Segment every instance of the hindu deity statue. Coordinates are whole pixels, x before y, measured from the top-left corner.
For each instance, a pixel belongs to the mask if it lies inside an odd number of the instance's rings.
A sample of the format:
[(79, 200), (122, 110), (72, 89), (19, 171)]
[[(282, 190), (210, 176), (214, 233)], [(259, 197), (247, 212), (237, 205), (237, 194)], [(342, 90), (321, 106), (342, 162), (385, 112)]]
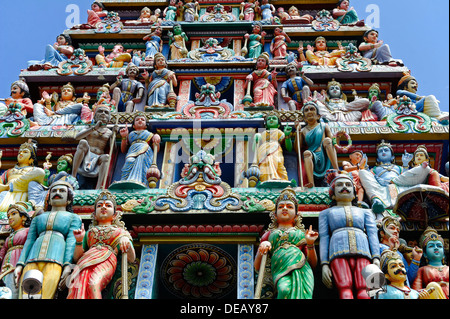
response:
[(249, 0), (246, 2), (242, 2), (240, 5), (240, 14), (239, 16), (240, 20), (253, 21), (255, 20), (255, 14), (258, 9), (257, 9), (259, 6), (259, 2), (255, 0)]
[(346, 174), (339, 174), (331, 183), (329, 191), (332, 200), (331, 207), (319, 213), (320, 258), (322, 267), (322, 282), (329, 288), (335, 285), (338, 291), (340, 299), (369, 299), (366, 289), (366, 284), (362, 274), (362, 269), (372, 263), (379, 267), (380, 263), (380, 250), (376, 223), (371, 210), (357, 207), (355, 191), (352, 179)]
[(33, 71), (41, 70), (42, 69), (47, 70), (58, 67), (59, 63), (63, 61), (66, 61), (71, 58), (71, 57), (74, 52), (74, 48), (71, 43), (71, 39), (69, 35), (61, 34), (56, 38), (56, 42), (52, 45), (47, 45), (45, 52), (45, 59), (37, 61), (33, 60), (28, 62), (28, 70)]
[(257, 8), (258, 13), (261, 15), (261, 20), (273, 21), (272, 20), (276, 11), (275, 7), (273, 5), (269, 3), (269, 0), (261, 0), (261, 5), (258, 7)]
[(169, 39), (170, 53), (170, 60), (175, 60), (184, 58), (187, 56), (188, 52), (186, 45), (186, 42), (190, 40), (189, 39), (186, 34), (182, 29), (181, 25), (178, 23), (173, 26), (173, 32), (168, 32)]
[(193, 2), (192, 0), (184, 0), (184, 5), (182, 1), (180, 1), (179, 0), (178, 7), (181, 11), (185, 22), (191, 22), (196, 21), (198, 20), (198, 16), (199, 4), (197, 1)]
[(44, 170), (38, 167), (37, 154), (37, 142), (30, 140), (21, 145), (17, 157), (17, 164), (12, 168), (6, 170), (0, 177), (0, 212), (7, 212), (10, 205), (20, 201), (24, 202), (28, 201), (28, 189), (31, 181), (35, 181), (42, 185), (45, 175)]
[(8, 221), (11, 232), (5, 241), (5, 243), (0, 250), (0, 263), (1, 267), (0, 272), (0, 277), (3, 282), (11, 291), (11, 299), (18, 299), (18, 288), (15, 284), (14, 275), (14, 271), (26, 240), (31, 222), (31, 216), (33, 209), (29, 203), (25, 202), (18, 202), (10, 205), (7, 214)]
[(300, 133), (300, 149), (303, 153), (305, 169), (308, 181), (305, 187), (315, 187), (315, 180), (323, 180), (327, 171), (332, 168), (339, 171), (337, 160), (337, 154), (332, 142), (333, 135), (328, 125), (320, 120), (321, 118), (317, 104), (313, 101), (309, 101), (304, 104), (302, 111), (306, 125), (302, 128), (298, 127), (297, 129)]
[(364, 20), (358, 20), (358, 16), (356, 12), (353, 7), (350, 7), (350, 1), (348, 0), (339, 0), (337, 6), (332, 12), (333, 17), (343, 25), (354, 24), (358, 26), (364, 26)]
[(396, 93), (399, 98), (405, 96), (409, 97), (416, 107), (416, 110), (424, 113), (431, 117), (439, 118), (443, 115), (439, 107), (439, 102), (434, 95), (422, 96), (417, 94), (418, 87), (418, 83), (415, 77), (411, 76), (411, 73), (407, 73), (398, 81), (398, 89)]
[(105, 48), (101, 44), (98, 48), (99, 54), (96, 55), (95, 59), (99, 67), (110, 68), (119, 68), (123, 67), (127, 63), (132, 62), (132, 57), (130, 53), (132, 50), (125, 51), (124, 47), (120, 44), (116, 44), (113, 48), (112, 52), (105, 56)]
[(177, 79), (175, 73), (167, 68), (167, 62), (163, 54), (159, 53), (155, 53), (154, 70), (150, 76), (146, 70), (142, 75), (145, 80), (145, 83), (147, 95), (146, 102), (147, 100), (147, 106), (152, 107), (165, 106), (172, 103), (175, 95), (173, 88), (178, 85)]
[(328, 82), (327, 91), (323, 91), (317, 96), (320, 115), (326, 120), (334, 122), (337, 121), (347, 122), (345, 121), (355, 122), (375, 120), (372, 112), (368, 110), (370, 102), (367, 98), (359, 98), (357, 97), (352, 101), (348, 103), (346, 94), (342, 90), (342, 84), (334, 80)]
[(364, 41), (359, 45), (358, 49), (362, 52), (364, 57), (370, 59), (373, 64), (379, 64), (393, 66), (403, 65), (400, 62), (393, 59), (392, 56), (389, 45), (384, 44), (383, 40), (378, 40), (378, 31), (373, 29), (372, 29), (365, 32), (363, 37)]
[(279, 129), (281, 125), (279, 118), (274, 114), (268, 114), (265, 119), (265, 125), (266, 129), (259, 135), (255, 135), (255, 141), (257, 144), (257, 156), (260, 173), (260, 182), (277, 180), (288, 181), (288, 176), (284, 162), (283, 150), (281, 146), (283, 143), (288, 151), (292, 150), (292, 141), (290, 137), (292, 130), (291, 126), (286, 126), (283, 131)]
[(364, 190), (360, 181), (359, 176), (359, 170), (367, 168), (367, 156), (360, 150), (353, 150), (349, 155), (349, 161), (343, 161), (342, 164), (343, 170), (351, 175), (353, 180), (356, 191), (357, 198), (359, 203), (364, 200)]
[[(102, 299), (102, 292), (111, 281), (115, 273), (120, 258), (127, 258), (128, 262), (134, 262), (135, 258), (135, 251), (132, 242), (131, 236), (126, 229), (124, 224), (121, 220), (121, 213), (116, 208), (116, 203), (115, 196), (108, 191), (102, 191), (98, 196), (94, 204), (93, 220), (87, 232), (82, 223), (81, 228), (74, 231), (74, 236), (76, 241), (72, 259), (77, 263), (70, 277), (69, 290), (67, 299)], [(119, 259), (119, 251), (121, 254)]]
[[(252, 34), (248, 34), (248, 33), (244, 35), (245, 43), (243, 49), (242, 47), (242, 52), (244, 56), (248, 53), (248, 58), (256, 59), (260, 56), (263, 51), (264, 43), (264, 37), (266, 36), (266, 32), (262, 30), (262, 24), (257, 21), (253, 23)], [(248, 43), (248, 50), (247, 47), (247, 41)]]
[(381, 90), (378, 83), (374, 83), (369, 87), (368, 92), (368, 98), (370, 102), (369, 106), (369, 110), (374, 114), (379, 121), (385, 120), (388, 115), (396, 112), (390, 104), (386, 102), (381, 100)]
[(280, 92), (282, 97), (284, 101), (288, 104), (289, 110), (294, 111), (298, 109), (301, 109), (306, 100), (310, 99), (310, 86), (314, 84), (312, 80), (306, 76), (302, 70), (302, 64), (295, 61), (291, 61), (293, 62), (288, 63), (285, 69), (286, 74), (289, 78), (282, 84)]
[(278, 85), (277, 80), (277, 74), (276, 69), (270, 72), (268, 71), (269, 63), (269, 55), (264, 52), (257, 58), (256, 65), (256, 70), (254, 71), (246, 77), (246, 81), (244, 85), (248, 91), (253, 82), (253, 104), (257, 106), (274, 106), (275, 98), (276, 93), (277, 95), (277, 89)]
[(260, 269), (262, 256), (266, 254), (271, 254), (271, 270), (277, 294), (277, 299), (312, 299), (314, 287), (314, 278), (312, 269), (316, 267), (317, 261), (317, 256), (314, 243), (319, 236), (318, 232), (312, 230), (312, 226), (305, 230), (302, 220), (301, 214), (298, 210), (298, 203), (294, 189), (288, 187), (282, 191), (276, 201), (276, 211), (271, 213), (272, 222), (267, 231), (262, 237), (254, 262), (255, 269), (262, 275), (265, 269)]
[(423, 233), (419, 241), (419, 245), (423, 250), (423, 258), (425, 258), (426, 265), (419, 268), (417, 276), (413, 283), (412, 288), (418, 290), (426, 288), (434, 287), (434, 291), (436, 292), (435, 299), (449, 299), (449, 266), (444, 264), (444, 240), (433, 227), (428, 227)]
[(176, 21), (177, 13), (177, 0), (169, 0), (169, 4), (163, 11), (164, 20), (167, 21)]
[(290, 37), (283, 31), (282, 27), (276, 27), (274, 30), (274, 37), (272, 40), (270, 47), (270, 51), (272, 54), (274, 59), (285, 59), (287, 56), (287, 43), (290, 43), (291, 41)]
[(147, 171), (153, 163), (153, 159), (156, 155), (151, 147), (151, 143), (158, 148), (161, 140), (160, 136), (158, 134), (154, 134), (147, 130), (147, 120), (144, 113), (137, 112), (133, 121), (133, 131), (129, 132), (128, 128), (124, 128), (119, 131), (122, 138), (121, 147), (121, 151), (127, 154), (122, 170), (121, 181), (125, 181), (135, 182), (147, 186), (147, 179), (146, 175)]
[(129, 63), (126, 69), (126, 79), (119, 75), (117, 78), (116, 82), (112, 84), (110, 88), (113, 92), (113, 99), (117, 108), (118, 112), (122, 112), (133, 113), (136, 104), (140, 103), (143, 97), (145, 89), (143, 84), (138, 80), (139, 74), (139, 70), (138, 66), (134, 65), (133, 63)]
[(299, 48), (299, 54), (300, 61), (308, 61), (311, 65), (327, 67), (336, 67), (336, 60), (342, 56), (346, 51), (339, 41), (338, 44), (338, 49), (334, 50), (330, 52), (327, 49), (327, 42), (325, 38), (320, 36), (315, 39), (315, 46), (308, 45), (305, 53), (303, 53), (303, 44), (301, 41)]
[[(30, 225), (28, 235), (14, 273), (16, 281), (22, 288), (22, 282), (28, 271), (38, 271), (42, 273), (43, 277), (41, 293), (41, 299), (53, 299), (57, 289), (65, 289), (67, 280), (71, 272), (71, 268), (76, 242), (74, 231), (81, 228), (82, 222), (80, 217), (73, 212), (72, 208), (74, 196), (73, 189), (70, 183), (63, 181), (59, 181), (54, 183), (50, 186), (46, 200), (46, 206), (44, 211), (34, 216)], [(19, 299), (28, 299), (20, 288), (19, 295)]]

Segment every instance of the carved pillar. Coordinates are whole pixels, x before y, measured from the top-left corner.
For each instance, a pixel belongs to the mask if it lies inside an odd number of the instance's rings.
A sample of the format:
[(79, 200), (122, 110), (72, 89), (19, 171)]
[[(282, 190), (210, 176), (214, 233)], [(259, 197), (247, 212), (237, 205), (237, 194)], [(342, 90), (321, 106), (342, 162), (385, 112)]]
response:
[(247, 171), (248, 167), (248, 141), (237, 139), (235, 146), (235, 170), (234, 183), (234, 187), (239, 188), (248, 188), (248, 180), (242, 176), (242, 172)]
[(244, 110), (244, 106), (245, 105), (241, 104), (241, 100), (243, 99), (246, 92), (246, 88), (244, 88), (245, 81), (243, 80), (234, 80), (234, 103), (233, 103), (235, 112), (236, 111), (240, 111)]
[(235, 53), (236, 56), (241, 56), (242, 42), (242, 40), (240, 39), (235, 39), (233, 42), (233, 49)]
[(142, 248), (138, 277), (136, 286), (135, 299), (151, 299), (155, 296), (153, 296), (154, 281), (155, 275), (158, 246), (156, 243), (151, 245), (144, 245)]
[(254, 268), (253, 264), (254, 262), (253, 257), (254, 253), (253, 245), (249, 244), (238, 244), (238, 271), (237, 294), (237, 299), (254, 299)]
[(171, 142), (166, 142), (164, 152), (163, 162), (161, 172), (163, 173), (163, 177), (160, 181), (160, 189), (167, 189), (173, 182), (174, 175), (177, 157), (177, 148), (173, 146), (177, 143)]
[(183, 106), (189, 102), (190, 92), (191, 80), (182, 80), (180, 84), (180, 86), (178, 96), (178, 101), (176, 111), (179, 112), (181, 111), (182, 106)]

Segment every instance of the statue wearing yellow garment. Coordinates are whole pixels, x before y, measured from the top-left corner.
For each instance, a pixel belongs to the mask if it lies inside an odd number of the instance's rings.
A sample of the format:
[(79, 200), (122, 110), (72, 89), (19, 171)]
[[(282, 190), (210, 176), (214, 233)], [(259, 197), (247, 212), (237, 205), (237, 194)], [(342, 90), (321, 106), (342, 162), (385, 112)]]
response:
[(41, 296), (42, 299), (53, 299), (57, 288), (65, 288), (67, 278), (69, 277), (71, 271), (70, 264), (72, 264), (76, 241), (73, 231), (81, 228), (82, 221), (80, 217), (72, 212), (73, 192), (73, 188), (68, 182), (59, 180), (51, 185), (47, 195), (46, 204), (47, 204), (46, 211), (39, 214), (35, 215), (30, 226), (27, 238), (14, 273), (16, 282), (19, 286), (19, 299), (24, 298), (22, 288), (22, 282), (24, 277), (29, 270), (37, 270), (43, 273), (43, 278)]
[[(35, 181), (41, 184), (44, 182), (45, 172), (43, 169), (37, 167), (37, 145), (33, 142), (26, 142), (20, 146), (17, 158), (17, 164), (12, 168), (5, 171), (0, 177), (0, 214), (1, 218), (6, 218), (6, 214), (10, 204), (13, 204), (19, 201), (28, 201), (28, 186), (31, 181)], [(5, 213), (5, 217), (1, 216), (4, 212)]]
[(277, 116), (269, 114), (266, 118), (266, 130), (261, 135), (257, 151), (258, 161), (260, 172), (260, 181), (262, 182), (272, 180), (281, 180), (288, 181), (288, 177), (284, 162), (283, 150), (280, 144), (284, 143), (288, 151), (292, 150), (292, 142), (289, 136), (293, 128), (286, 126), (283, 132), (279, 128), (280, 124)]

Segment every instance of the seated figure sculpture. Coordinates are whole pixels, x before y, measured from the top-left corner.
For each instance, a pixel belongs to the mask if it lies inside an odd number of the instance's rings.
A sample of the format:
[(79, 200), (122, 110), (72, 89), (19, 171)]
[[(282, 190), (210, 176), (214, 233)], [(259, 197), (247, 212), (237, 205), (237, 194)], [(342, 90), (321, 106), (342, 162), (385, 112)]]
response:
[(33, 104), (30, 98), (29, 88), (25, 81), (21, 80), (17, 80), (11, 84), (11, 91), (10, 98), (6, 98), (4, 104), (0, 102), (0, 120), (5, 120), (5, 121), (18, 119), (28, 115), (29, 116), (33, 114)]
[(117, 108), (118, 112), (123, 112), (132, 113), (134, 110), (136, 104), (140, 103), (143, 97), (144, 93), (144, 85), (138, 80), (139, 74), (139, 68), (131, 62), (127, 67), (125, 72), (127, 77), (118, 76), (116, 82), (112, 85), (110, 89), (113, 90), (113, 99)]
[(95, 59), (99, 67), (112, 68), (119, 68), (123, 67), (127, 63), (132, 62), (132, 57), (130, 53), (133, 50), (128, 50), (125, 52), (124, 46), (120, 44), (116, 44), (113, 48), (112, 52), (105, 56), (105, 48), (101, 44), (98, 48), (99, 54), (96, 55)]
[(364, 20), (358, 20), (358, 16), (356, 12), (353, 7), (350, 7), (350, 1), (348, 0), (339, 0), (337, 6), (332, 12), (333, 17), (343, 25), (355, 24), (358, 26), (364, 26)]
[[(304, 101), (310, 98), (310, 86), (313, 85), (313, 81), (307, 77), (302, 70), (302, 64), (292, 61), (286, 67), (286, 73), (289, 78), (282, 84), (280, 92), (283, 99), (288, 104), (289, 110), (294, 111), (302, 108)], [(300, 75), (298, 74), (300, 71)]]
[(327, 42), (325, 38), (320, 36), (315, 39), (315, 47), (308, 45), (307, 48), (306, 53), (303, 53), (303, 44), (301, 41), (299, 48), (299, 57), (301, 62), (307, 61), (312, 65), (318, 66), (329, 67), (336, 67), (336, 60), (342, 56), (346, 51), (339, 41), (338, 44), (338, 49), (330, 52), (327, 49)]
[(365, 32), (363, 37), (364, 41), (359, 45), (358, 49), (362, 52), (364, 57), (370, 59), (373, 64), (386, 64), (390, 66), (397, 66), (402, 64), (400, 62), (393, 59), (390, 50), (389, 45), (385, 44), (382, 40), (378, 40), (378, 31), (372, 29)]
[(69, 35), (61, 34), (56, 38), (56, 42), (52, 45), (47, 45), (45, 52), (45, 59), (37, 61), (33, 60), (28, 62), (28, 70), (33, 71), (41, 70), (42, 69), (47, 70), (58, 67), (59, 63), (67, 60), (71, 57), (74, 52), (74, 48), (71, 43), (71, 39)]
[(370, 102), (367, 98), (355, 98), (355, 100), (351, 102), (347, 102), (347, 97), (342, 91), (342, 85), (334, 79), (328, 83), (326, 92), (322, 90), (322, 94), (318, 96), (318, 102), (319, 112), (323, 119), (327, 121), (333, 121), (331, 122), (339, 121), (346, 122), (344, 121), (356, 122), (370, 120), (374, 120), (372, 113), (368, 110)]

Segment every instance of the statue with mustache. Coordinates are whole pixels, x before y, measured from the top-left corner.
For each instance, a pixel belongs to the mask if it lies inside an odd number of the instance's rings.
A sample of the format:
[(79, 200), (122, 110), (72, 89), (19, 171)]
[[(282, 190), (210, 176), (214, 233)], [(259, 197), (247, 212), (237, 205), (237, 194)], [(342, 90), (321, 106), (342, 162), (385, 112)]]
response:
[(369, 209), (364, 209), (357, 207), (356, 191), (353, 181), (349, 175), (340, 174), (330, 183), (329, 193), (332, 200), (331, 207), (321, 212), (319, 216), (320, 256), (322, 268), (322, 281), (330, 289), (334, 283), (338, 290), (340, 299), (369, 299), (366, 289), (366, 284), (361, 272), (363, 268), (372, 263), (379, 266), (380, 251), (377, 228), (373, 212)]

